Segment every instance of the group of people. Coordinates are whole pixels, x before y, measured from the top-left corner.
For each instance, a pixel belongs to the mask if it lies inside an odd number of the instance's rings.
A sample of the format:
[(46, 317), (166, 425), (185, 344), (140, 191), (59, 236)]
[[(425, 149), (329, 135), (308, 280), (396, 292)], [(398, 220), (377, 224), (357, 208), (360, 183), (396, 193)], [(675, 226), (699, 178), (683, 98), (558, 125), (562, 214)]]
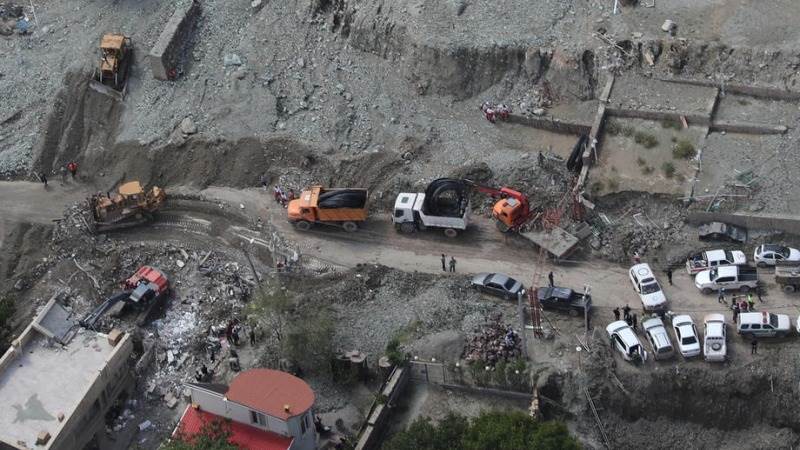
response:
[(273, 195), (276, 202), (280, 203), (283, 207), (287, 207), (289, 201), (295, 199), (295, 194), (293, 190), (289, 189), (288, 193), (283, 190), (279, 185), (275, 185), (273, 189)]
[(451, 257), (448, 264), (447, 259), (447, 258), (445, 254), (441, 254), (441, 260), (442, 270), (446, 272), (448, 271), (448, 266), (449, 268), (449, 272), (455, 272), (456, 262), (455, 258), (452, 255)]
[[(70, 161), (65, 165), (61, 166), (60, 169), (61, 180), (62, 184), (66, 181), (67, 173), (71, 174), (72, 179), (74, 180), (78, 169), (78, 165), (75, 161)], [(43, 184), (46, 189), (48, 185), (47, 172), (41, 172), (39, 175), (40, 180)]]
[[(638, 324), (638, 318), (636, 313), (631, 313), (631, 308), (626, 304), (622, 309), (623, 320), (624, 320), (636, 331)], [(612, 310), (616, 321), (620, 320), (620, 307), (616, 307)]]
[(485, 118), (492, 123), (496, 123), (497, 118), (500, 118), (502, 120), (508, 120), (509, 116), (512, 112), (510, 108), (504, 104), (495, 104), (489, 101), (485, 101), (481, 104), (480, 109), (483, 113)]
[[(246, 331), (238, 318), (233, 318), (224, 328), (211, 326), (211, 334), (220, 337), (224, 334), (225, 338), (228, 343), (228, 361), (230, 369), (234, 371), (241, 370), (238, 353), (233, 347), (240, 347), (242, 343), (242, 336), (246, 333), (251, 345), (255, 345), (260, 335), (260, 331), (257, 325), (253, 325)], [(217, 337), (210, 337), (209, 340), (213, 340), (213, 345), (208, 345), (209, 358), (212, 364), (216, 361), (216, 353), (222, 349), (222, 345)], [(207, 375), (201, 368), (200, 373)]]

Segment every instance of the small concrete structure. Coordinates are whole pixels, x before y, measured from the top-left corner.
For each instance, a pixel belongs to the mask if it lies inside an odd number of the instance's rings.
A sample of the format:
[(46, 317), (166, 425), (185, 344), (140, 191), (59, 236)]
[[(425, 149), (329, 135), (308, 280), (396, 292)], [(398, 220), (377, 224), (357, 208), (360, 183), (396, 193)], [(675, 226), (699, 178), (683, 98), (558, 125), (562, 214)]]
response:
[(174, 70), (178, 65), (181, 54), (185, 52), (187, 41), (191, 40), (191, 33), (196, 19), (200, 12), (200, 3), (194, 0), (186, 6), (178, 8), (166, 25), (159, 38), (149, 53), (148, 57), (154, 77), (160, 80), (171, 80), (174, 76)]
[(57, 303), (54, 295), (34, 320), (12, 344), (0, 361), (0, 448), (29, 449), (80, 449), (91, 441), (96, 434), (104, 429), (105, 414), (122, 392), (132, 389), (133, 379), (128, 362), (133, 346), (129, 335), (116, 335), (112, 341), (107, 335), (82, 329), (70, 318), (69, 311)]

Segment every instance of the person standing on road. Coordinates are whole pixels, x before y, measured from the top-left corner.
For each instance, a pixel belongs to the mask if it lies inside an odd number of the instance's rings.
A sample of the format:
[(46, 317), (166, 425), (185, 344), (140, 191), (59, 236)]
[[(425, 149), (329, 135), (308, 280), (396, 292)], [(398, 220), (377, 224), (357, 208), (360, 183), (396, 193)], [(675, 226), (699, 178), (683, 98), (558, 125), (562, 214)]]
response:
[(633, 255), (633, 260), (634, 264), (640, 264), (641, 262), (641, 258), (637, 250)]
[(631, 308), (626, 304), (624, 308), (623, 309), (623, 316), (626, 321), (630, 318), (630, 314)]
[(442, 270), (446, 272), (447, 271), (446, 262), (446, 255), (444, 254), (441, 255), (441, 260)]
[(552, 287), (554, 287), (554, 275), (552, 271), (550, 271), (548, 275), (549, 286)]
[(672, 277), (673, 273), (671, 266), (666, 269), (666, 274), (670, 285), (673, 285)]
[(67, 171), (66, 167), (62, 165), (59, 170), (60, 171), (61, 183), (62, 185), (65, 184), (67, 175)]
[(750, 311), (754, 311), (755, 301), (754, 301), (752, 293), (748, 292), (747, 296), (748, 310)]
[(613, 310), (613, 313), (616, 321), (620, 320), (620, 311), (619, 307), (615, 307)]
[(40, 175), (40, 178), (46, 190), (48, 182), (47, 178), (46, 173), (42, 172)]
[(266, 172), (264, 172), (260, 177), (260, 182), (265, 192), (269, 191), (268, 190), (268, 184), (269, 180)]
[(751, 342), (751, 355), (755, 355), (757, 354), (758, 346), (758, 342), (755, 336)]
[(449, 262), (449, 266), (450, 272), (455, 272), (456, 262), (455, 258), (451, 256), (451, 258)]
[(631, 317), (632, 327), (635, 332), (637, 329), (637, 316), (635, 313), (631, 315)]
[(725, 304), (725, 289), (721, 287), (718, 293), (718, 303)]
[(738, 304), (734, 302), (734, 304), (732, 308), (733, 312), (733, 320), (734, 326), (736, 323), (740, 312), (740, 308)]
[(78, 167), (77, 163), (73, 162), (75, 161), (70, 161), (67, 165), (67, 169), (70, 173), (73, 180), (75, 179), (76, 174)]

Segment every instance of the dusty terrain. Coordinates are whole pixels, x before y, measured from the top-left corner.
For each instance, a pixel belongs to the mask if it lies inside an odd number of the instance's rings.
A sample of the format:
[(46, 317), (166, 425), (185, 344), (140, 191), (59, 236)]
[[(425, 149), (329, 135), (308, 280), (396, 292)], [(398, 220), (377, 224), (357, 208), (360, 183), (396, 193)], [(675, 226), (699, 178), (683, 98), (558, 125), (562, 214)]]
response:
[[(681, 266), (688, 253), (710, 247), (741, 248), (749, 257), (761, 241), (800, 245), (800, 236), (754, 229), (747, 245), (699, 242), (695, 228), (684, 222), (693, 208), (790, 215), (800, 210), (796, 149), (799, 137), (797, 1), (655, 1), (613, 12), (611, 1), (465, 1), (403, 0), (398, 2), (314, 0), (249, 2), (201, 1), (202, 11), (173, 82), (154, 80), (145, 56), (179, 2), (82, 0), (66, 2), (44, 0), (24, 9), (31, 21), (30, 34), (0, 35), (0, 177), (0, 261), (0, 292), (17, 300), (11, 328), (18, 331), (54, 292), (65, 292), (77, 317), (86, 314), (140, 264), (159, 265), (173, 277), (176, 294), (152, 323), (140, 328), (130, 319), (104, 319), (103, 328), (121, 327), (156, 349), (157, 362), (141, 375), (136, 400), (122, 406), (106, 435), (119, 447), (155, 448), (171, 431), (179, 410), (165, 407), (163, 394), (181, 395), (181, 387), (208, 358), (209, 329), (237, 318), (266, 326), (272, 322), (252, 311), (261, 288), (287, 289), (297, 317), (329, 316), (335, 323), (331, 351), (363, 350), (373, 370), (393, 337), (410, 356), (456, 363), (466, 342), (496, 314), (519, 329), (515, 305), (469, 290), (471, 274), (497, 270), (530, 285), (534, 272), (554, 272), (556, 284), (593, 292), (592, 330), (585, 335), (582, 320), (548, 313), (553, 339), (538, 340), (527, 330), (529, 367), (525, 373), (547, 398), (544, 417), (564, 419), (588, 449), (605, 447), (583, 389), (593, 398), (612, 448), (736, 448), (792, 447), (800, 441), (796, 402), (797, 336), (764, 344), (756, 357), (729, 325), (730, 361), (720, 365), (681, 360), (630, 365), (609, 349), (604, 330), (614, 307), (638, 304), (626, 273), (635, 251), (656, 270), (674, 312), (689, 313), (699, 325), (707, 312), (731, 313), (712, 296), (701, 296)], [(474, 224), (455, 240), (434, 232), (401, 235), (393, 229), (389, 213), (397, 191), (423, 188), (433, 177), (452, 176), (522, 190), (536, 206), (553, 208), (575, 180), (564, 165), (578, 136), (506, 122), (488, 123), (477, 108), (485, 98), (508, 104), (520, 117), (543, 116), (591, 126), (603, 87), (615, 77), (607, 107), (641, 114), (666, 113), (691, 117), (688, 123), (623, 117), (608, 118), (585, 189), (595, 208), (584, 216), (592, 232), (566, 261), (535, 267), (537, 250), (521, 236), (499, 234), (489, 218), (489, 199), (473, 195)], [(298, 191), (313, 183), (370, 188), (370, 218), (356, 234), (319, 226), (303, 234), (285, 220), (285, 210), (256, 186), (262, 173), (273, 183)], [(166, 187), (170, 201), (152, 225), (105, 235), (88, 235), (77, 214), (81, 199), (132, 178)], [(317, 394), (317, 408), (340, 434), (356, 434), (381, 378), (342, 386), (314, 367), (301, 367)], [(97, 41), (108, 30), (130, 35), (137, 49), (126, 98), (122, 103), (87, 88), (97, 58)], [(453, 408), (475, 415), (482, 407), (527, 408), (523, 402), (417, 384), (398, 413), (397, 429), (422, 414), (438, 418)], [(767, 268), (760, 275), (767, 294), (757, 308), (794, 315), (800, 311), (799, 297), (784, 295)], [(269, 329), (262, 340), (241, 347), (242, 366), (280, 365)], [(776, 135), (717, 131), (692, 119), (788, 128)], [(735, 85), (777, 89), (787, 98), (779, 100), (725, 91)], [(60, 181), (60, 167), (74, 159), (80, 166), (77, 180)], [(698, 157), (675, 158), (673, 148), (682, 140), (697, 148)], [(439, 254), (456, 257), (456, 274), (441, 273)], [(678, 23), (674, 39), (659, 29), (666, 18)], [(217, 360), (216, 381), (228, 381), (233, 374)], [(291, 260), (292, 271), (277, 273), (276, 262)], [(666, 285), (665, 268), (675, 267), (674, 285)], [(683, 201), (689, 191), (699, 198), (689, 209)], [(36, 182), (39, 173), (50, 175), (48, 189)], [(155, 426), (140, 432), (136, 426), (146, 418)], [(580, 356), (577, 335), (589, 347)], [(711, 83), (700, 87), (675, 80)], [(644, 146), (644, 134), (657, 142)]]

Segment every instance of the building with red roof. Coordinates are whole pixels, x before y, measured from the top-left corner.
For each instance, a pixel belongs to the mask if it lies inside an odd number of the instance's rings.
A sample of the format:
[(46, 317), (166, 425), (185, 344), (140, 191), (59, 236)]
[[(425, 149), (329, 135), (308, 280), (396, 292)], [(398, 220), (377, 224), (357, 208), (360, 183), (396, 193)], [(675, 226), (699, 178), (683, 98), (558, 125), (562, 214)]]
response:
[(317, 436), (314, 425), (312, 408), (316, 397), (306, 382), (288, 373), (269, 369), (251, 369), (238, 374), (229, 385), (209, 383), (187, 383), (192, 402), (187, 408), (173, 434), (190, 437), (200, 432), (204, 425), (218, 418), (231, 419), (231, 442), (247, 449), (280, 450), (309, 450), (317, 448)]

